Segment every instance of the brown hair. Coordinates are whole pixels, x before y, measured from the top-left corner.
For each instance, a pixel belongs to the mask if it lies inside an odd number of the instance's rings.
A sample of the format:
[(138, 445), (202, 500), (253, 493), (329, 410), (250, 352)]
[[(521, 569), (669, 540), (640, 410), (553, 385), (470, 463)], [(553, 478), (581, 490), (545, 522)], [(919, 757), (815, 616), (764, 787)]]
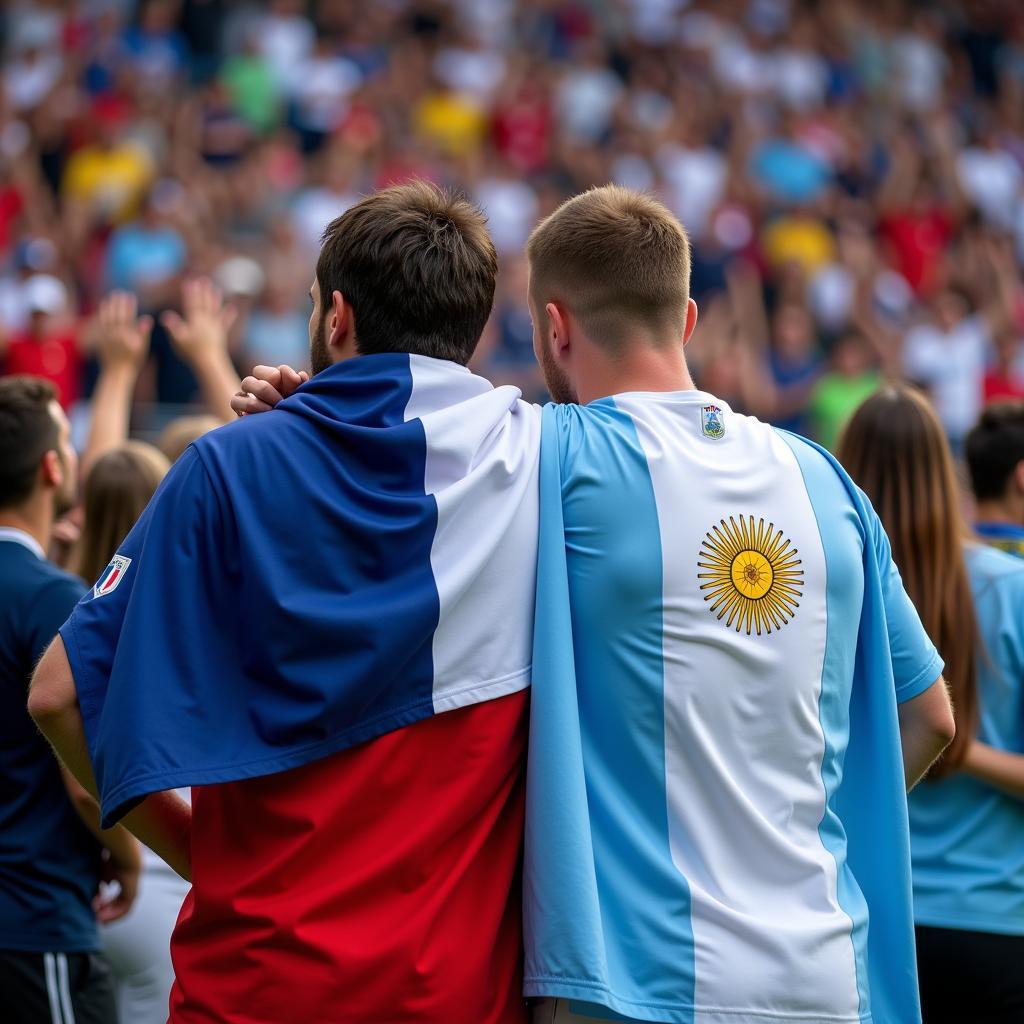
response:
[(316, 270), (325, 316), (334, 290), (339, 290), (353, 308), (358, 353), (404, 352), (467, 363), (473, 354), (492, 308), (498, 259), (482, 212), (466, 199), (420, 180), (385, 189), (365, 198), (327, 226)]
[(685, 229), (664, 205), (650, 195), (614, 185), (593, 188), (567, 201), (535, 228), (526, 246), (530, 265), (530, 291), (539, 316), (550, 301), (562, 302), (575, 314), (586, 333), (595, 342), (616, 350), (639, 325), (656, 335), (682, 339), (689, 301), (690, 249)]
[(170, 466), (165, 456), (152, 445), (136, 441), (129, 441), (102, 455), (93, 465), (84, 483), (84, 525), (72, 561), (72, 570), (88, 582), (97, 580), (147, 505)]
[(49, 406), (57, 399), (54, 386), (46, 379), (25, 375), (15, 375), (0, 378), (0, 508), (10, 508), (21, 504), (32, 494), (41, 460), (47, 451), (59, 449), (59, 428)]
[(977, 658), (980, 644), (962, 544), (967, 535), (960, 508), (960, 499), (953, 462), (941, 424), (925, 396), (909, 386), (888, 385), (861, 404), (848, 423), (839, 441), (838, 458), (874, 504), (889, 538), (894, 559), (906, 589), (921, 618), (923, 626), (946, 662), (945, 676), (951, 689), (957, 735), (930, 773), (933, 778), (948, 775), (961, 764), (977, 727)]

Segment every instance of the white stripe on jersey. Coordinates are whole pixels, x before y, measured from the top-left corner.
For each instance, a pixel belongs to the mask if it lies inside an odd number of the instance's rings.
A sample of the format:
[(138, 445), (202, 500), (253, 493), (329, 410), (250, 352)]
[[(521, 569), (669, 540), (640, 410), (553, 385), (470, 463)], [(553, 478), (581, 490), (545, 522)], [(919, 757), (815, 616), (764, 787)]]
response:
[[(650, 471), (661, 532), (664, 602), (665, 779), (672, 858), (690, 886), (697, 1006), (777, 1008), (788, 1013), (829, 1011), (829, 1020), (858, 1020), (859, 1006), (851, 921), (838, 904), (836, 863), (818, 835), (826, 798), (820, 769), (826, 745), (818, 712), (827, 624), (825, 560), (816, 520), (793, 451), (770, 427), (729, 411), (725, 436), (717, 441), (701, 435), (701, 395), (635, 396), (616, 396), (615, 405), (633, 419)], [(712, 529), (742, 516), (772, 523), (799, 553), (800, 591), (794, 622), (758, 636), (716, 617), (699, 586), (697, 562), (708, 558), (702, 544)]]

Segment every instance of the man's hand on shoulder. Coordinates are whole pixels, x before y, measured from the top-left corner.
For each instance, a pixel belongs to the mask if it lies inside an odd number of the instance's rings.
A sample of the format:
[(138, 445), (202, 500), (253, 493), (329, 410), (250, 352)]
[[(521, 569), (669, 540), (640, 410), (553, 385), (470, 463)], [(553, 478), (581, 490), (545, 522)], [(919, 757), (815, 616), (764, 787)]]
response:
[(283, 364), (276, 367), (261, 365), (255, 366), (251, 374), (242, 380), (240, 390), (231, 398), (231, 407), (238, 417), (269, 411), (280, 402), (291, 395), (303, 384), (309, 380), (309, 374), (304, 371), (298, 371), (287, 365)]

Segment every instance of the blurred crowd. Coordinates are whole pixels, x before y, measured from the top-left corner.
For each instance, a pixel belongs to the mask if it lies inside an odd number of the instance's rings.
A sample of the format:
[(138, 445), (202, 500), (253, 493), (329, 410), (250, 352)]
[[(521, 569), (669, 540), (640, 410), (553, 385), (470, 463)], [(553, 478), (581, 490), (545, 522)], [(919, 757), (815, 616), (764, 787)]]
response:
[(200, 395), (204, 380), (180, 334), (183, 283), (210, 277), (230, 305), (229, 357), (240, 370), (259, 362), (306, 364), (310, 272), (324, 225), (369, 189), (418, 175), (462, 189), (485, 208), (500, 257), (500, 291), (475, 367), (497, 382), (517, 382), (531, 399), (545, 394), (532, 354), (523, 245), (534, 223), (568, 195), (607, 180), (656, 191), (690, 230), (694, 254), (693, 290), (703, 314), (689, 352), (698, 385), (740, 408), (833, 445), (847, 414), (889, 374), (925, 385), (956, 450), (988, 399), (1024, 396), (1024, 7), (1012, 0), (912, 3), (905, 0), (429, 0), (272, 0), (266, 4), (227, 0), (11, 0), (2, 11), (3, 80), (0, 95), (0, 359), (7, 372), (34, 372), (52, 379), (82, 439), (96, 381), (97, 306), (112, 289), (130, 292), (154, 322), (134, 393), (134, 432), (150, 438)]

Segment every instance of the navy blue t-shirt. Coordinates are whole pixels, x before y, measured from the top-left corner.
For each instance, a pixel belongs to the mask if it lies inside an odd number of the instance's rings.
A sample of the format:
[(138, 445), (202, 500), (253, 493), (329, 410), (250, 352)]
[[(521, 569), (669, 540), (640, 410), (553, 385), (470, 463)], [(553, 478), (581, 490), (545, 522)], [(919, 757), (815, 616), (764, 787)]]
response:
[(82, 952), (98, 949), (98, 934), (91, 902), (98, 886), (101, 848), (77, 814), (66, 791), (55, 756), (27, 713), (27, 694), (31, 671), (85, 590), (81, 581), (47, 562), (24, 533), (0, 529), (0, 950)]

